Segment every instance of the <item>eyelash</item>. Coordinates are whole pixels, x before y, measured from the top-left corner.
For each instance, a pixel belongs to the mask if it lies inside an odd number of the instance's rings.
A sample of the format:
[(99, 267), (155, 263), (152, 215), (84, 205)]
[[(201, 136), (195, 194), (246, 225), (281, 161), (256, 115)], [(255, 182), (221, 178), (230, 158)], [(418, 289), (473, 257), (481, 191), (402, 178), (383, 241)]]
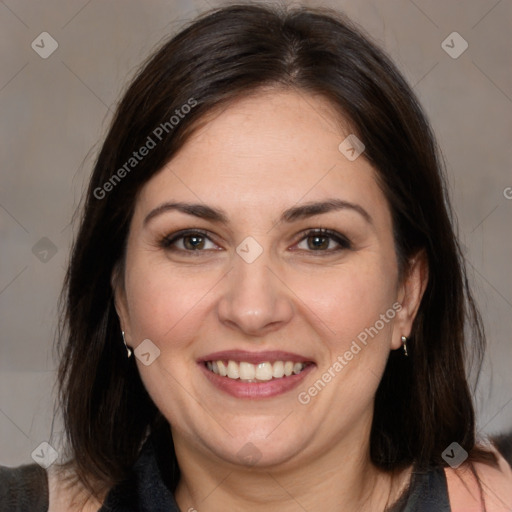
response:
[(188, 236), (198, 235), (212, 241), (208, 233), (200, 229), (195, 229), (193, 230), (188, 230), (180, 231), (176, 233), (169, 235), (164, 236), (159, 242), (159, 246), (164, 249), (168, 250), (185, 252), (192, 253), (197, 252), (195, 253), (204, 252), (200, 250), (193, 251), (195, 250), (177, 249), (172, 247), (178, 240), (183, 239)]
[(310, 229), (306, 231), (302, 234), (302, 237), (299, 241), (299, 243), (313, 236), (329, 238), (337, 243), (339, 247), (333, 250), (333, 249), (322, 251), (314, 251), (312, 250), (307, 252), (330, 253), (337, 252), (343, 250), (348, 250), (352, 249), (352, 245), (349, 239), (345, 236), (335, 231), (323, 228), (316, 228), (314, 229)]
[[(295, 245), (314, 236), (325, 238), (329, 238), (337, 243), (339, 247), (335, 249), (319, 250), (309, 250), (306, 252), (316, 253), (320, 256), (337, 252), (344, 250), (348, 250), (352, 249), (352, 245), (349, 239), (345, 236), (335, 231), (322, 228), (314, 228), (304, 232), (301, 237)], [(188, 230), (180, 231), (171, 235), (166, 235), (160, 240), (158, 245), (165, 250), (185, 252), (188, 253), (200, 253), (205, 251), (203, 250), (176, 249), (173, 245), (178, 241), (192, 235), (203, 237), (214, 243), (211, 239), (208, 232), (199, 229)]]

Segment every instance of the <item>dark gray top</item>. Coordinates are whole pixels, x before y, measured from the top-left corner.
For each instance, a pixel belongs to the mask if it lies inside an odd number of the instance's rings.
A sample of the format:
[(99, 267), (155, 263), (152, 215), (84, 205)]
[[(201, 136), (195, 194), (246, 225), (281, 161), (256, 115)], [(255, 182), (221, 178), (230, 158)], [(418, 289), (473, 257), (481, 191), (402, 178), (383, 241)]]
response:
[(36, 464), (32, 464), (11, 468), (0, 466), (0, 512), (48, 512), (48, 485), (46, 472), (43, 468)]
[[(165, 469), (161, 469), (155, 453), (155, 449), (149, 438), (144, 445), (140, 455), (128, 479), (112, 488), (108, 494), (103, 505), (98, 512), (180, 512), (165, 476)], [(48, 485), (46, 471), (36, 464), (12, 468), (0, 467), (0, 512), (48, 512)], [(442, 468), (421, 472), (413, 472), (409, 488), (387, 512), (450, 512), (446, 478)]]
[(443, 468), (438, 468), (423, 472), (413, 471), (409, 487), (401, 497), (389, 510), (389, 512), (451, 512), (449, 501), (446, 476)]

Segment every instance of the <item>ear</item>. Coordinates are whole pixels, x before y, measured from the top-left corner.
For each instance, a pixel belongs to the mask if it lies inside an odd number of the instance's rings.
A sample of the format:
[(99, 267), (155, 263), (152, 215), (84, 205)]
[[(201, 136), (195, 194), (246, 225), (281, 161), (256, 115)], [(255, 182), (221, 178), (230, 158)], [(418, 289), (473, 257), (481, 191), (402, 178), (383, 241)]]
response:
[(117, 263), (112, 272), (110, 281), (113, 293), (115, 307), (121, 326), (121, 330), (125, 332), (125, 337), (127, 340), (131, 339), (129, 332), (129, 316), (123, 275), (124, 273), (122, 264)]
[(428, 260), (425, 251), (421, 250), (412, 257), (409, 261), (402, 280), (399, 286), (397, 299), (401, 306), (401, 308), (397, 313), (393, 329), (392, 344), (392, 349), (399, 349), (402, 345), (401, 336), (409, 337), (411, 332), (413, 323), (417, 313), (428, 282)]

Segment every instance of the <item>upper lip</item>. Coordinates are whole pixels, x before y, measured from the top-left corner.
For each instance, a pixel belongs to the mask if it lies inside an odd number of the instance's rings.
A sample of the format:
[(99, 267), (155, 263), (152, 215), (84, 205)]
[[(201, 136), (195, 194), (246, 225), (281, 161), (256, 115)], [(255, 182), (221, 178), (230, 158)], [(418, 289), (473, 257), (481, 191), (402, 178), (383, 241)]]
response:
[(257, 364), (265, 362), (284, 361), (300, 362), (301, 363), (313, 362), (311, 359), (294, 353), (279, 350), (273, 351), (267, 351), (253, 352), (242, 350), (227, 350), (209, 354), (203, 357), (199, 358), (198, 362), (217, 361), (221, 360), (228, 361), (249, 362), (247, 363)]

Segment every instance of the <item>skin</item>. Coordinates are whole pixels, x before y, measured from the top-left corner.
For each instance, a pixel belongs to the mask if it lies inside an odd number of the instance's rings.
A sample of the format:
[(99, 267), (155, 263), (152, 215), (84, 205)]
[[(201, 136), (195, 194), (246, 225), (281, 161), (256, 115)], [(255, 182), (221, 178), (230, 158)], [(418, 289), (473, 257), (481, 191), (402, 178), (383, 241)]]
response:
[[(235, 102), (212, 117), (187, 142), (177, 155), (143, 187), (137, 200), (129, 235), (123, 275), (114, 275), (116, 306), (128, 345), (134, 348), (148, 338), (161, 352), (148, 367), (137, 360), (140, 375), (152, 399), (170, 423), (182, 476), (175, 496), (183, 511), (217, 512), (226, 510), (265, 511), (340, 510), (382, 510), (397, 498), (409, 479), (410, 469), (392, 476), (377, 469), (369, 458), (369, 440), (375, 394), (390, 351), (401, 348), (400, 336), (408, 336), (427, 281), (426, 263), (420, 255), (412, 260), (404, 278), (399, 278), (389, 206), (376, 181), (375, 171), (362, 155), (351, 163), (337, 148), (348, 134), (324, 98), (288, 91), (263, 91)], [(214, 388), (198, 366), (197, 359), (210, 353), (231, 348), (250, 351), (283, 350), (298, 353), (317, 364), (298, 388), (276, 397), (257, 400), (235, 398)], [(398, 301), (402, 308), (306, 406), (298, 402), (298, 393), (308, 389), (350, 348), (352, 341)], [(339, 198), (366, 210), (371, 222), (352, 207), (286, 222), (277, 222), (283, 211), (296, 205)], [(223, 210), (228, 223), (222, 224), (171, 209), (144, 221), (148, 214), (165, 202), (199, 203)], [(201, 229), (210, 233), (195, 251), (181, 239), (166, 249), (159, 244), (163, 238), (184, 229)], [(303, 232), (321, 227), (336, 231), (351, 240), (351, 248), (343, 248), (332, 238), (323, 239), (319, 250)], [(255, 239), (264, 252), (249, 264), (235, 250), (248, 235)], [(249, 442), (260, 460), (255, 464), (244, 462), (237, 453)]]

